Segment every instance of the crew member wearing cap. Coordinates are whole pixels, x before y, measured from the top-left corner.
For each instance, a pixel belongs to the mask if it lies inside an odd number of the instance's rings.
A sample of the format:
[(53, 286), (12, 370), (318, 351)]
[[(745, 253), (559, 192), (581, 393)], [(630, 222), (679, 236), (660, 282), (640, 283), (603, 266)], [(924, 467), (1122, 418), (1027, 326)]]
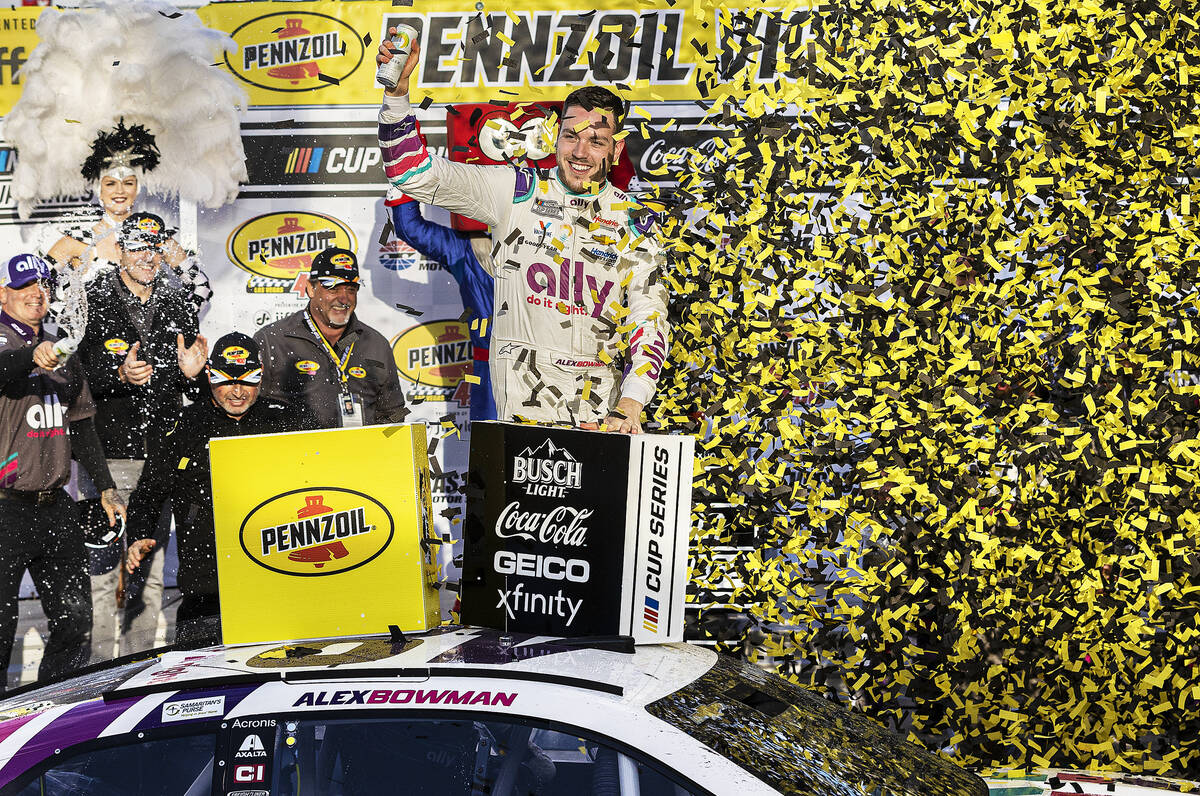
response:
[(176, 642), (187, 644), (216, 643), (219, 639), (217, 576), (208, 443), (211, 438), (298, 431), (306, 422), (303, 415), (280, 401), (258, 399), (263, 372), (258, 344), (242, 333), (230, 333), (217, 340), (207, 366), (209, 394), (185, 408), (176, 427), (169, 431), (152, 454), (131, 499), (129, 513), (129, 548), (125, 566), (131, 574), (157, 545), (153, 538), (164, 501), (170, 500), (175, 520), (179, 559), (178, 581), (183, 596), (176, 617)]
[(354, 314), (359, 286), (358, 261), (352, 251), (331, 247), (314, 256), (307, 285), (308, 307), (259, 330), (255, 336), (263, 354), (263, 395), (289, 402), (314, 418), (319, 429), (398, 422), (407, 414), (391, 348), (383, 335), (361, 322)]
[[(21, 254), (0, 265), (0, 537), (4, 538), (0, 551), (0, 671), (7, 671), (18, 620), (17, 598), (24, 570), (30, 570), (48, 620), (49, 634), (38, 677), (58, 676), (88, 662), (91, 612), (83, 534), (75, 506), (62, 488), (70, 480), (72, 456), (85, 467), (98, 487), (110, 526), (126, 513), (110, 476), (93, 422), (96, 410), (80, 361), (56, 351), (56, 337), (42, 325), (49, 308), (51, 268), (34, 255)], [(0, 676), (0, 693), (6, 687), (6, 678)]]
[[(79, 351), (97, 406), (97, 427), (118, 491), (127, 499), (139, 477), (144, 461), (180, 417), (184, 392), (199, 395), (199, 375), (204, 368), (207, 351), (205, 338), (199, 335), (196, 314), (187, 292), (164, 279), (163, 247), (171, 235), (160, 217), (147, 213), (132, 213), (122, 222), (118, 238), (119, 268), (92, 281), (87, 287), (88, 323)], [(131, 599), (122, 613), (117, 598), (122, 558), (119, 539), (106, 548), (90, 533), (93, 600), (93, 659), (110, 660), (119, 634), (121, 655), (154, 646), (162, 599), (162, 551), (169, 528), (164, 528), (139, 599)]]

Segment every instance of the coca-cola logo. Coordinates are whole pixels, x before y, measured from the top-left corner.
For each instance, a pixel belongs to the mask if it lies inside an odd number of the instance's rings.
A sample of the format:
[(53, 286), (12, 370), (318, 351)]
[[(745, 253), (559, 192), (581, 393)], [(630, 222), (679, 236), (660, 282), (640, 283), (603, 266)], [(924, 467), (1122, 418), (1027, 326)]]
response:
[(586, 547), (587, 526), (583, 523), (594, 513), (589, 509), (582, 509), (566, 506), (559, 506), (547, 512), (523, 511), (519, 501), (513, 501), (506, 506), (496, 521), (495, 532), (500, 539), (520, 538), (530, 542), (575, 547)]
[(693, 143), (681, 138), (672, 139), (672, 143), (668, 145), (668, 140), (662, 138), (651, 141), (641, 155), (639, 173), (646, 174), (653, 170), (669, 165), (679, 166), (684, 163), (688, 152), (697, 152), (706, 156), (712, 155), (715, 151), (717, 144), (717, 137), (710, 137)]

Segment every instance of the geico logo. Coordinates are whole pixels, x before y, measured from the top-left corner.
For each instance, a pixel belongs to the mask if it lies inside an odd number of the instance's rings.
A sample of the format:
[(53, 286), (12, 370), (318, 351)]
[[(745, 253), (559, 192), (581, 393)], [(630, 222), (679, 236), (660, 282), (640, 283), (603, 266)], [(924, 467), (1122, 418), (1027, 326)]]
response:
[(301, 254), (318, 252), (336, 245), (337, 234), (336, 230), (324, 229), (325, 230), (306, 231), (251, 240), (248, 243), (247, 252), (250, 259), (255, 260), (261, 257), (272, 258)]
[(261, 549), (263, 557), (278, 552), (297, 550), (371, 532), (373, 527), (366, 524), (364, 507), (308, 518), (294, 522), (260, 529)]
[(58, 401), (57, 396), (45, 398), (43, 404), (36, 404), (28, 408), (25, 417), (28, 426), (35, 429), (46, 429), (62, 427), (64, 423), (64, 409)]
[(547, 513), (521, 511), (519, 501), (513, 501), (500, 513), (495, 526), (495, 534), (501, 538), (512, 538), (517, 537), (532, 541), (580, 547), (586, 546), (587, 527), (583, 523), (593, 512), (587, 509), (560, 506)]
[(581, 484), (582, 463), (577, 461), (556, 460), (539, 458), (517, 457), (514, 460), (514, 470), (513, 481), (517, 483), (536, 482), (579, 488)]
[(262, 69), (277, 66), (342, 56), (343, 50), (338, 31), (332, 31), (317, 35), (295, 36), (271, 42), (244, 46), (243, 51), (243, 69), (248, 70), (252, 68)]
[(330, 150), (326, 163), (326, 173), (361, 173), (380, 163), (381, 153), (378, 147), (335, 147)]
[(577, 559), (566, 559), (555, 556), (546, 556), (530, 553), (517, 553), (502, 550), (495, 553), (494, 560), (494, 568), (496, 573), (537, 577), (553, 580), (566, 580), (577, 583), (587, 583), (590, 577), (590, 565), (588, 561)]

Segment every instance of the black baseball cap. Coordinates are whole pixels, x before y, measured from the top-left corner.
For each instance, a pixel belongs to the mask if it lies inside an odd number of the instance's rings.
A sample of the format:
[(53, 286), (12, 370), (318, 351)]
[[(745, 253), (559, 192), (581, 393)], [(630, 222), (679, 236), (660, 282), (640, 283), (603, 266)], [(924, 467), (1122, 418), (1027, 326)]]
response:
[(170, 232), (165, 225), (162, 218), (152, 213), (139, 212), (132, 214), (122, 222), (119, 234), (119, 242), (122, 248), (127, 251), (135, 251), (150, 248), (160, 248), (170, 238)]
[(345, 282), (358, 284), (360, 280), (357, 258), (353, 252), (343, 248), (334, 247), (323, 250), (313, 258), (309, 276), (310, 282), (315, 280), (330, 281), (330, 286)]
[(214, 345), (208, 361), (209, 377), (210, 384), (217, 385), (233, 382), (242, 382), (248, 384), (259, 384), (262, 378), (262, 365), (259, 346), (251, 337), (239, 332), (231, 332), (219, 338)]

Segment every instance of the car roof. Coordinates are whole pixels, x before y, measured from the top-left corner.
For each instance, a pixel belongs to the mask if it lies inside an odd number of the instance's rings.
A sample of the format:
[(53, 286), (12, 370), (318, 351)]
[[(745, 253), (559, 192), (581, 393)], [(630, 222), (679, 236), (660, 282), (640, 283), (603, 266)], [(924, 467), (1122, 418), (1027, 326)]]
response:
[(686, 644), (634, 646), (629, 639), (566, 639), (464, 627), (449, 627), (422, 633), (330, 638), (164, 651), (146, 660), (124, 662), (60, 682), (17, 692), (0, 702), (0, 721), (41, 709), (104, 696), (108, 698), (139, 696), (160, 691), (310, 679), (349, 679), (379, 677), (487, 676), (565, 685), (604, 692), (632, 706), (642, 706), (668, 695), (698, 678), (716, 662), (716, 652)]

